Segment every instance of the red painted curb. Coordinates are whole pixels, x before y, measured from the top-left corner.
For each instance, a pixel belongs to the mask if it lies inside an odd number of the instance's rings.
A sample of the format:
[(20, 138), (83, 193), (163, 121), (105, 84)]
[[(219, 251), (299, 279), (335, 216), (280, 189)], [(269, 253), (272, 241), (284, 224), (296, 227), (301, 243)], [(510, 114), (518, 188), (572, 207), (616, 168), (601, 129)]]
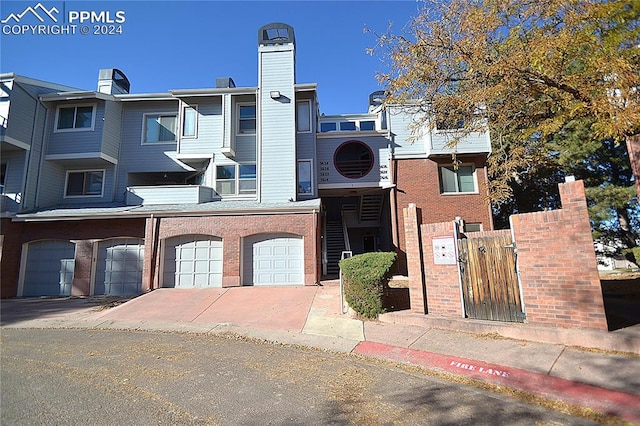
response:
[(411, 349), (372, 342), (362, 341), (354, 348), (353, 353), (382, 359), (391, 360), (446, 372), (529, 392), (546, 397), (560, 400), (575, 405), (592, 408), (597, 411), (640, 423), (640, 396), (602, 388), (565, 379), (505, 366), (478, 361), (450, 355), (446, 355)]

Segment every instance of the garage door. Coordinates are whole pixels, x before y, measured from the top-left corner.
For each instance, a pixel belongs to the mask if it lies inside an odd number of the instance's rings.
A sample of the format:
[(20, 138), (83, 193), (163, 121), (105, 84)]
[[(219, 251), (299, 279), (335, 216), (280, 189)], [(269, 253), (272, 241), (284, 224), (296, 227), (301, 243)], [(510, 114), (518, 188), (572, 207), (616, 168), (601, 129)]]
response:
[(288, 234), (268, 234), (246, 238), (244, 246), (244, 279), (245, 285), (304, 285), (304, 270), (303, 239), (299, 236)]
[(163, 287), (189, 288), (222, 287), (222, 262), (223, 256), (222, 239), (214, 237), (188, 235), (168, 239), (165, 245)]
[(114, 239), (100, 242), (98, 246), (98, 252), (96, 270), (96, 277), (94, 294), (99, 295), (135, 295), (141, 293), (141, 289), (144, 255), (144, 244), (142, 239)]
[(33, 242), (28, 244), (22, 291), (22, 296), (70, 296), (74, 274), (75, 258), (75, 244), (69, 241), (51, 240)]

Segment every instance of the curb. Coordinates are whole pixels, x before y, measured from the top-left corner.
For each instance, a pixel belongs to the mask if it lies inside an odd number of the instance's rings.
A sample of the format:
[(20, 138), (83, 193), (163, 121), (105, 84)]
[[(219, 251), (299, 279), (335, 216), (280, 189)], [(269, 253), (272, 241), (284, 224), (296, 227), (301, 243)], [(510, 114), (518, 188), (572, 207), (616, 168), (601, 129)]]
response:
[(640, 424), (640, 396), (594, 386), (556, 377), (505, 366), (448, 355), (440, 354), (377, 343), (364, 341), (359, 343), (353, 351), (354, 354), (403, 363), (449, 373), (528, 392), (548, 398), (557, 399), (570, 404), (593, 409), (602, 413), (616, 416)]

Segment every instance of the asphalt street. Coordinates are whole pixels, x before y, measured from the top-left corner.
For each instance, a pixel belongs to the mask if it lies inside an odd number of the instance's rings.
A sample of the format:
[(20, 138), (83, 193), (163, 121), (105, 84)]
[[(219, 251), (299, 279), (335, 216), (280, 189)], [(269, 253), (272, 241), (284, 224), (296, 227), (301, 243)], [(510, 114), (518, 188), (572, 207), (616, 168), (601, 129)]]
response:
[(533, 425), (537, 424), (570, 425), (593, 424), (588, 421), (519, 401), (493, 392), (443, 380), (417, 370), (353, 356), (261, 342), (237, 337), (177, 333), (100, 330), (1, 329), (1, 409), (0, 422), (4, 425), (57, 424), (127, 425), (134, 424), (295, 425), (326, 424), (389, 425), (465, 425)]

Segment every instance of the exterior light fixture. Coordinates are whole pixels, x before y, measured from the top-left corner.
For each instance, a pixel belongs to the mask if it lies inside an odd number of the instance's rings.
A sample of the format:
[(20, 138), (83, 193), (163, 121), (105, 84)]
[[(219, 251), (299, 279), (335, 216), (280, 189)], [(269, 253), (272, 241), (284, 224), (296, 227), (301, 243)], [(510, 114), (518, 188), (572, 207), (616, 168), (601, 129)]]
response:
[(281, 96), (281, 95), (280, 91), (270, 91), (270, 97), (275, 100), (279, 99)]

